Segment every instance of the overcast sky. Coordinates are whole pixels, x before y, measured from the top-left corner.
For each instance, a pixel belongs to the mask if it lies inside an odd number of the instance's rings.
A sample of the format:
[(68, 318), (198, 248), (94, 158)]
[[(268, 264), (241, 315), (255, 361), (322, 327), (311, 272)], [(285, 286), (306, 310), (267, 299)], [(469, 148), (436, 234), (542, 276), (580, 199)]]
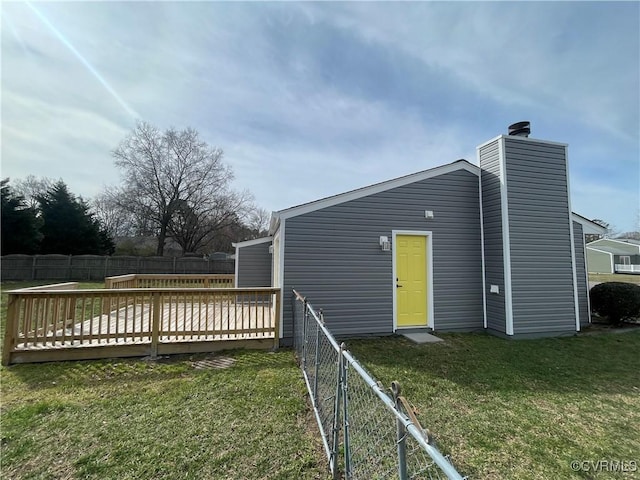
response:
[(568, 143), (573, 210), (585, 216), (604, 219), (622, 231), (637, 230), (640, 207), (640, 10), (639, 2), (447, 3), (163, 3), (159, 2), (49, 3), (2, 2), (2, 100), (2, 177), (22, 178), (29, 174), (64, 179), (73, 193), (89, 198), (120, 179), (110, 154), (140, 118), (161, 128), (194, 126), (208, 143), (224, 149), (226, 162), (235, 170), (235, 188), (251, 190), (261, 208), (277, 210), (465, 158), (476, 164), (476, 145), (507, 131), (508, 124), (522, 120), (532, 121), (532, 137)]

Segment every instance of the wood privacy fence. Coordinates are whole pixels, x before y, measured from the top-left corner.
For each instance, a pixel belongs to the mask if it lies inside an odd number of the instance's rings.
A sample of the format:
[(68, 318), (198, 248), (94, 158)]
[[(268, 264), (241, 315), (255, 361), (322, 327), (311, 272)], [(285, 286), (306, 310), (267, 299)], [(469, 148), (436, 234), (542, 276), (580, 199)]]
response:
[(272, 288), (251, 288), (247, 289), (186, 287), (180, 288), (122, 288), (79, 290), (74, 282), (56, 285), (17, 290), (8, 293), (7, 318), (2, 364), (67, 360), (205, 352), (234, 348), (277, 348), (279, 344), (281, 290)]
[(76, 256), (58, 255), (7, 255), (1, 257), (1, 281), (12, 281), (50, 280), (67, 281), (73, 280), (82, 281), (100, 281), (106, 277), (127, 274), (233, 274), (235, 269), (235, 260), (218, 260), (188, 257), (155, 257), (80, 255)]

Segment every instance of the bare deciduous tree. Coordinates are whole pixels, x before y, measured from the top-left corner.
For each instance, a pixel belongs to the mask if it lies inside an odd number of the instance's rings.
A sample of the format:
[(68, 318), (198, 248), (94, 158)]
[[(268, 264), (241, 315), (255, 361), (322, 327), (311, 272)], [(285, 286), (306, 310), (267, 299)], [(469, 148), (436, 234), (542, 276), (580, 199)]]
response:
[(39, 206), (38, 197), (43, 195), (52, 188), (56, 181), (47, 177), (37, 177), (31, 174), (22, 179), (17, 179), (14, 183), (13, 189), (15, 193), (23, 197), (28, 208), (37, 209)]
[(96, 217), (101, 223), (107, 232), (114, 238), (126, 236), (138, 233), (135, 228), (136, 222), (135, 216), (124, 208), (118, 197), (118, 191), (111, 189), (105, 189), (102, 193), (96, 196), (91, 200), (90, 204), (92, 211)]
[(234, 224), (239, 216), (244, 216), (246, 211), (252, 200), (252, 196), (247, 191), (239, 193), (225, 189), (206, 199), (205, 195), (193, 204), (181, 201), (169, 225), (169, 231), (173, 239), (180, 245), (184, 252), (204, 253), (200, 251), (211, 245), (213, 237), (225, 231), (226, 227)]
[(258, 238), (266, 236), (269, 230), (271, 215), (269, 211), (263, 208), (255, 207), (250, 210), (247, 216), (247, 227), (253, 232), (252, 234), (253, 238)]
[(156, 255), (163, 255), (166, 238), (171, 236), (180, 244), (185, 252), (194, 251), (206, 243), (208, 237), (224, 224), (226, 218), (243, 210), (250, 201), (250, 197), (247, 193), (238, 194), (229, 189), (233, 175), (231, 169), (222, 162), (223, 152), (201, 140), (197, 131), (193, 129), (177, 130), (172, 128), (163, 132), (146, 123), (139, 123), (132, 132), (113, 153), (115, 163), (123, 172), (123, 185), (118, 195), (120, 205), (136, 217), (148, 219), (156, 230), (158, 242)]

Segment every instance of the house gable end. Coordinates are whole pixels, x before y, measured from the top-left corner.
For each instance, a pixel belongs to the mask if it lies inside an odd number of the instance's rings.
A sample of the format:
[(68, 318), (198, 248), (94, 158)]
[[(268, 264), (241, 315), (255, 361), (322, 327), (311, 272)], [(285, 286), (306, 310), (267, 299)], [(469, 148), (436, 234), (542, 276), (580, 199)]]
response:
[(479, 168), (465, 160), (457, 160), (455, 162), (412, 174), (375, 184), (318, 200), (275, 212), (273, 212), (271, 223), (271, 233), (273, 234), (277, 226), (280, 219), (292, 218), (301, 215), (354, 200), (366, 197), (411, 184), (457, 171), (467, 171), (477, 176), (479, 175)]

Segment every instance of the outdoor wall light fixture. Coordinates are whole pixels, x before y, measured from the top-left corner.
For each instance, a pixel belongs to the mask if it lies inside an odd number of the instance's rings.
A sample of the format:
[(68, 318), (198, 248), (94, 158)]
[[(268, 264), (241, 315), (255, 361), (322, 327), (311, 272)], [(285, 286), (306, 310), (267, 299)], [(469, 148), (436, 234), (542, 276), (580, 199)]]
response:
[(391, 249), (391, 243), (388, 238), (387, 236), (380, 236), (379, 239), (379, 243), (382, 251), (390, 251)]
[(428, 219), (433, 219), (434, 217), (434, 212), (430, 210), (425, 210), (425, 218)]

